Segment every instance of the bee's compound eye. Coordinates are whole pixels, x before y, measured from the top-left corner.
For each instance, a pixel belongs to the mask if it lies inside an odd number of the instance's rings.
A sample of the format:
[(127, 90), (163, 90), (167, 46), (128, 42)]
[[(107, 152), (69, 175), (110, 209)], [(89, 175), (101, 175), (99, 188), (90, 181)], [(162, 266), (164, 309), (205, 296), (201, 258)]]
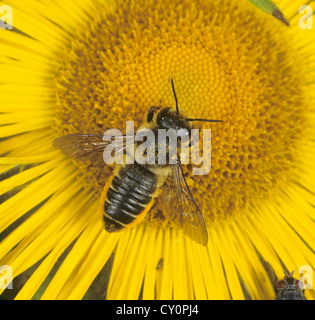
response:
[(296, 283), (295, 284), (297, 288), (303, 289), (304, 288), (304, 284), (302, 280), (296, 280)]
[(157, 124), (165, 128), (172, 128), (173, 126), (173, 122), (174, 122), (172, 117), (170, 117), (170, 112), (171, 108), (167, 107), (165, 108), (164, 108), (158, 113), (157, 118)]
[(275, 286), (277, 289), (282, 289), (286, 287), (286, 285), (284, 281), (282, 280), (280, 281), (278, 281)]

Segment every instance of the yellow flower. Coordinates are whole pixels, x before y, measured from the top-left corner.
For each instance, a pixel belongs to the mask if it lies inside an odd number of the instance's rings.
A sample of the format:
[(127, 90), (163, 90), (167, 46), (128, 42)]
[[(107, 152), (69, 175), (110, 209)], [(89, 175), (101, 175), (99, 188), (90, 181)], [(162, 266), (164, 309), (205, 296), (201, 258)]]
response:
[[(273, 287), (260, 260), (261, 256), (273, 266), (278, 277), (282, 278), (284, 268), (297, 274), (303, 264), (315, 268), (314, 247), (314, 198), (314, 127), (315, 39), (314, 30), (300, 29), (298, 11), (303, 1), (280, 0), (277, 4), (291, 24), (290, 28), (251, 5), (248, 1), (190, 0), (150, 0), (108, 1), (104, 0), (64, 1), (7, 0), (4, 4), (12, 6), (14, 30), (0, 30), (1, 101), (0, 128), (0, 166), (2, 203), (0, 209), (0, 265), (10, 265), (15, 278), (32, 267), (32, 274), (18, 293), (16, 299), (81, 299), (96, 282), (97, 275), (105, 275), (98, 283), (98, 291), (108, 299), (270, 299), (274, 298)], [(209, 243), (205, 248), (193, 242), (172, 226), (163, 198), (168, 191), (166, 186), (143, 222), (129, 231), (110, 234), (105, 231), (97, 210), (99, 195), (114, 168), (101, 163), (85, 164), (66, 158), (50, 144), (57, 136), (75, 132), (103, 134), (107, 128), (124, 128), (125, 120), (134, 120), (140, 125), (150, 106), (162, 104), (173, 107), (174, 101), (170, 85), (171, 77), (175, 82), (180, 109), (196, 118), (223, 119), (223, 124), (212, 124), (212, 146), (211, 173), (206, 176), (192, 176), (190, 165), (185, 168), (188, 183), (202, 211), (209, 233)], [(314, 290), (306, 289), (307, 299), (315, 299)]]

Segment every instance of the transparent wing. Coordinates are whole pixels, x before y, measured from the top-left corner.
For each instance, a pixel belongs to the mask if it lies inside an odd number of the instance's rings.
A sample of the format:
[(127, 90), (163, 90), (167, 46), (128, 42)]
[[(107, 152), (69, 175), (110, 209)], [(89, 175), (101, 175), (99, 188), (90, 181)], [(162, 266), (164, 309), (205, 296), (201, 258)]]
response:
[(174, 185), (171, 189), (173, 202), (173, 207), (176, 210), (172, 210), (171, 215), (172, 220), (179, 228), (183, 229), (184, 233), (190, 237), (193, 240), (203, 245), (207, 245), (208, 241), (208, 235), (206, 226), (200, 210), (187, 184), (180, 162), (176, 165), (172, 165), (172, 181)]
[[(103, 152), (106, 147), (110, 145), (114, 148), (116, 148), (116, 156), (120, 153), (127, 148), (127, 142), (132, 143), (134, 139), (134, 135), (120, 136), (115, 136), (115, 141), (108, 141), (104, 140), (104, 135), (84, 134), (72, 134), (70, 135), (63, 136), (56, 138), (53, 142), (53, 146), (59, 148), (65, 156), (75, 159), (85, 161), (90, 161), (101, 160), (103, 156)], [(111, 136), (108, 136), (109, 140), (110, 140)]]
[(270, 263), (265, 260), (261, 255), (259, 255), (259, 259), (265, 270), (270, 280), (273, 284), (276, 284), (277, 280), (277, 278), (276, 274), (274, 270), (270, 264)]

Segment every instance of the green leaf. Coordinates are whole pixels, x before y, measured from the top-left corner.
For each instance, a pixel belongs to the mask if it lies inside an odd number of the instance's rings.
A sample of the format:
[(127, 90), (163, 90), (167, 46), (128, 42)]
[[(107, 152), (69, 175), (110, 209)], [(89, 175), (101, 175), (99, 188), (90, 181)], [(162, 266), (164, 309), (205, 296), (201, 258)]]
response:
[(265, 12), (272, 15), (277, 18), (288, 26), (289, 26), (289, 23), (285, 18), (283, 14), (280, 10), (274, 3), (273, 1), (269, 0), (248, 0), (251, 2), (257, 7), (264, 11)]

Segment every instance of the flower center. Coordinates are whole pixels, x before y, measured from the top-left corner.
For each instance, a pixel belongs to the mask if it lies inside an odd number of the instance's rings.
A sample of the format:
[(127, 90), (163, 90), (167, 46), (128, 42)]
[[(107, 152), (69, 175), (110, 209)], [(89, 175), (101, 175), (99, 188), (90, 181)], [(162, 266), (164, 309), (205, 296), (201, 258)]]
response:
[[(239, 1), (217, 1), (201, 0), (197, 4), (189, 0), (178, 0), (168, 3), (162, 0), (154, 1), (119, 1), (114, 5), (99, 9), (97, 18), (74, 37), (63, 60), (63, 67), (58, 71), (56, 88), (57, 96), (56, 130), (61, 134), (76, 133), (86, 133), (103, 134), (108, 128), (117, 128), (124, 132), (125, 121), (134, 120), (140, 127), (150, 107), (156, 105), (175, 106), (170, 80), (174, 79), (180, 110), (191, 117), (209, 119), (222, 119), (224, 123), (202, 124), (203, 128), (211, 128), (211, 172), (204, 176), (191, 176), (191, 165), (184, 168), (188, 182), (208, 224), (239, 213), (251, 204), (264, 200), (278, 191), (292, 177), (306, 119), (305, 69), (291, 45), (292, 37), (289, 29), (275, 20), (265, 19), (255, 7)], [(100, 193), (113, 168), (101, 163), (79, 164), (90, 186)], [(168, 221), (167, 209), (162, 198), (170, 191), (166, 186), (147, 217), (151, 221)], [(196, 128), (202, 125), (195, 123)]]

